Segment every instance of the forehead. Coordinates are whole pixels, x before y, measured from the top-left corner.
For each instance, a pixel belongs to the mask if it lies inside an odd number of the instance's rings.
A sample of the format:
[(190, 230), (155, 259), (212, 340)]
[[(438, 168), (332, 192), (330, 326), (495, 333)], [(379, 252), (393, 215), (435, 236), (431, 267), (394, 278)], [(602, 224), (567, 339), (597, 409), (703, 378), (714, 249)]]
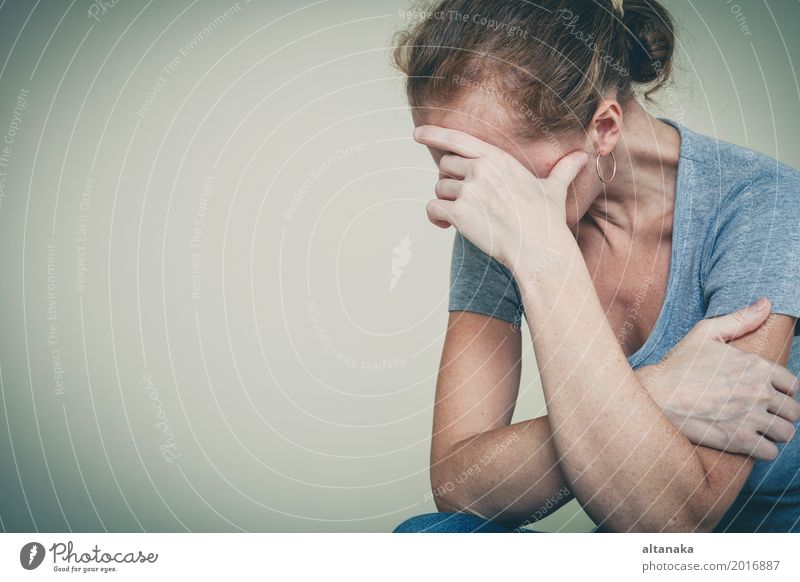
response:
[(519, 132), (515, 122), (504, 108), (492, 100), (468, 94), (457, 102), (447, 105), (414, 108), (412, 115), (415, 126), (426, 125), (435, 125), (465, 132), (508, 152), (525, 147), (526, 142), (518, 137)]
[[(542, 175), (563, 155), (562, 148), (552, 140), (544, 138), (534, 140), (522, 137), (518, 125), (521, 121), (513, 117), (507, 109), (494, 100), (481, 95), (467, 94), (457, 102), (449, 105), (419, 107), (412, 109), (412, 116), (415, 126), (426, 125), (435, 125), (465, 132), (507, 152), (535, 174)], [(433, 148), (429, 148), (436, 161), (444, 152)]]

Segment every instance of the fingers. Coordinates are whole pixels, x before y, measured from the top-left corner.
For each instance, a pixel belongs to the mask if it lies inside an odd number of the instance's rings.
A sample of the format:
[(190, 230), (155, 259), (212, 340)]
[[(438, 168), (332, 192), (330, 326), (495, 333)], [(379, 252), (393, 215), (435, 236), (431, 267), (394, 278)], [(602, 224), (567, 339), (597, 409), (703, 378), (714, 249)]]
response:
[(800, 404), (792, 397), (776, 391), (772, 399), (768, 408), (769, 412), (793, 423), (800, 419)]
[(779, 453), (777, 446), (772, 442), (765, 438), (759, 437), (757, 441), (749, 452), (749, 454), (759, 460), (770, 461), (775, 459)]
[(437, 149), (456, 154), (465, 158), (477, 158), (488, 154), (498, 149), (472, 135), (460, 131), (432, 125), (418, 126), (414, 131), (414, 139), (419, 143)]
[(776, 363), (772, 373), (771, 382), (775, 389), (793, 398), (796, 397), (800, 388), (800, 380), (790, 371), (786, 368)]
[(557, 164), (553, 167), (547, 179), (558, 182), (565, 186), (569, 186), (586, 163), (588, 158), (587, 153), (580, 151), (575, 151), (561, 158)]
[[(724, 446), (718, 446), (714, 443), (703, 443), (703, 445), (722, 450), (730, 453), (743, 454), (751, 456), (758, 460), (769, 461), (773, 460), (779, 455), (779, 450), (775, 443), (768, 437), (755, 430), (749, 428), (739, 427), (734, 437), (729, 440)], [(765, 422), (765, 427), (769, 424)]]
[(771, 440), (777, 443), (785, 443), (792, 439), (795, 433), (795, 428), (792, 423), (777, 416), (772, 415), (770, 419), (760, 431)]
[(438, 165), (440, 172), (450, 177), (455, 178), (462, 179), (466, 177), (469, 169), (469, 159), (453, 154), (445, 154), (440, 160)]
[(446, 200), (435, 199), (437, 200), (430, 200), (426, 206), (426, 210), (429, 220), (436, 225), (443, 228), (447, 228), (452, 225), (457, 227), (453, 214), (453, 208), (454, 202)]
[(703, 331), (711, 336), (711, 338), (720, 341), (731, 341), (749, 333), (762, 325), (769, 315), (771, 310), (771, 304), (767, 298), (763, 297), (751, 305), (729, 314), (703, 320)]
[(435, 190), (436, 196), (440, 199), (453, 201), (457, 199), (463, 187), (463, 182), (460, 180), (449, 178), (443, 178), (436, 183)]

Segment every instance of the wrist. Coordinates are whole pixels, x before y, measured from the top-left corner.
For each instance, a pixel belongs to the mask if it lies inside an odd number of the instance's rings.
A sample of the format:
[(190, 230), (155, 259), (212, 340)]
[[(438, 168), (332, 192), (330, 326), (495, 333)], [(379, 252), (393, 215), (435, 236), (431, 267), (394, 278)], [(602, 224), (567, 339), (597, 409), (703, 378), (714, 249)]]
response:
[(677, 426), (682, 417), (679, 412), (683, 408), (676, 400), (676, 395), (675, 390), (668, 392), (664, 389), (663, 383), (658, 381), (662, 371), (661, 361), (660, 363), (641, 367), (635, 370), (636, 376), (644, 390), (651, 398), (671, 422)]
[(537, 241), (532, 241), (523, 245), (515, 257), (510, 258), (507, 262), (507, 266), (520, 287), (530, 285), (535, 286), (548, 275), (552, 276), (560, 271), (564, 272), (580, 252), (575, 239), (566, 227), (562, 230), (547, 237), (542, 237)]
[(638, 368), (634, 371), (643, 389), (656, 403), (664, 411), (666, 407), (666, 403), (663, 398), (657, 381), (658, 373), (657, 365), (649, 365)]

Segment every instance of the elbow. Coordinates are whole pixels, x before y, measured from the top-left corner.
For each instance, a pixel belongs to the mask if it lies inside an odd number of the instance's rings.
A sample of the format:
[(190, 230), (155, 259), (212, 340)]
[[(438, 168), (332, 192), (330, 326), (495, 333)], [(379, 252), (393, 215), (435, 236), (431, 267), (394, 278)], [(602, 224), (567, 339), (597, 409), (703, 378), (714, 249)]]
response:
[[(433, 501), (439, 512), (447, 512), (468, 513), (479, 517), (492, 516), (492, 520), (505, 523), (505, 509), (502, 496), (493, 491), (487, 491), (485, 484), (475, 477), (479, 471), (475, 469), (478, 465), (472, 458), (445, 451), (444, 454), (432, 454), (429, 474)], [(455, 446), (464, 446), (457, 443)]]
[(438, 468), (435, 465), (430, 468), (430, 478), (432, 495), (435, 506), (439, 512), (463, 512), (467, 511), (468, 502), (463, 497), (463, 492), (459, 492), (459, 489), (454, 480), (446, 469)]
[(686, 490), (685, 502), (682, 507), (683, 519), (679, 520), (684, 531), (699, 533), (710, 533), (714, 531), (734, 501), (742, 486), (736, 487), (727, 479), (716, 478), (709, 470), (704, 469), (704, 478), (700, 485), (696, 482), (689, 482), (685, 484)]
[(648, 533), (710, 533), (714, 531), (727, 510), (727, 505), (720, 501), (718, 492), (706, 485), (699, 489), (695, 483), (695, 491), (685, 491), (678, 489), (674, 490), (668, 497), (662, 496), (657, 500), (649, 503), (650, 511), (643, 509), (635, 523), (624, 524), (617, 531)]
[(640, 519), (635, 523), (619, 529), (612, 529), (608, 531), (624, 531), (630, 533), (709, 533), (713, 531), (720, 518), (714, 518), (707, 516), (702, 512), (685, 508), (677, 511), (671, 518)]
[(473, 491), (468, 480), (463, 479), (461, 475), (444, 467), (437, 469), (434, 465), (430, 472), (430, 477), (433, 500), (438, 512), (451, 512), (468, 513), (481, 516), (485, 512), (490, 512), (491, 508), (486, 506), (490, 501), (491, 496), (481, 495)]
[(691, 527), (687, 530), (696, 533), (712, 533), (724, 515), (724, 511), (720, 511), (717, 507), (712, 504), (706, 503), (702, 503), (691, 512), (687, 519), (687, 524)]
[(720, 519), (713, 519), (694, 511), (687, 510), (681, 515), (677, 515), (672, 519), (663, 527), (650, 530), (660, 533), (711, 533)]
[(688, 472), (682, 480), (673, 498), (674, 502), (674, 510), (673, 515), (666, 527), (661, 530), (665, 532), (686, 533), (708, 533), (713, 532), (738, 494), (739, 488), (734, 489), (729, 479), (716, 478), (706, 465), (705, 460), (700, 459), (702, 470), (699, 477), (690, 477)]
[(694, 519), (690, 516), (684, 519), (679, 519), (675, 520), (674, 527), (667, 527), (660, 531), (666, 533), (712, 533), (720, 519), (709, 519), (701, 516), (696, 519)]
[(439, 512), (466, 512), (470, 501), (467, 494), (468, 484), (467, 480), (459, 477), (458, 471), (453, 465), (454, 455), (451, 449), (444, 449), (440, 448), (432, 447), (429, 470), (429, 476), (433, 501)]
[(483, 499), (472, 499), (468, 494), (462, 493), (458, 493), (454, 490), (442, 489), (438, 491), (434, 487), (433, 494), (434, 503), (438, 512), (459, 513), (473, 515), (485, 520), (489, 519), (499, 525), (507, 527), (510, 529), (518, 525), (517, 521), (510, 521), (506, 519), (501, 510), (493, 506), (491, 500)]
[(727, 508), (722, 506), (718, 495), (713, 489), (706, 487), (702, 493), (698, 492), (693, 495), (687, 495), (687, 500), (676, 512), (667, 525), (659, 531), (675, 533), (712, 533), (721, 520)]
[(437, 495), (434, 490), (434, 503), (438, 512), (464, 512), (464, 507), (449, 496), (447, 495)]

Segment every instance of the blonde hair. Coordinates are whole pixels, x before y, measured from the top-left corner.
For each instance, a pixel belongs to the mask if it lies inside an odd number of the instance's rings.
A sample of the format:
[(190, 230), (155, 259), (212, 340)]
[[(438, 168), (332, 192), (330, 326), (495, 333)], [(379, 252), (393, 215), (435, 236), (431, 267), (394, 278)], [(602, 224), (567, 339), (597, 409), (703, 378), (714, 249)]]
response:
[(451, 105), (473, 86), (491, 87), (495, 95), (501, 96), (509, 114), (518, 118), (517, 130), (521, 135), (533, 136), (543, 133), (587, 128), (600, 101), (610, 89), (617, 89), (617, 99), (622, 102), (634, 94), (636, 86), (644, 86), (646, 99), (669, 79), (675, 40), (672, 20), (668, 12), (656, 0), (626, 0), (596, 0), (538, 0), (534, 3), (526, 0), (441, 0), (413, 13), (422, 16), (397, 35), (393, 62), (406, 76), (406, 94), (412, 107)]

